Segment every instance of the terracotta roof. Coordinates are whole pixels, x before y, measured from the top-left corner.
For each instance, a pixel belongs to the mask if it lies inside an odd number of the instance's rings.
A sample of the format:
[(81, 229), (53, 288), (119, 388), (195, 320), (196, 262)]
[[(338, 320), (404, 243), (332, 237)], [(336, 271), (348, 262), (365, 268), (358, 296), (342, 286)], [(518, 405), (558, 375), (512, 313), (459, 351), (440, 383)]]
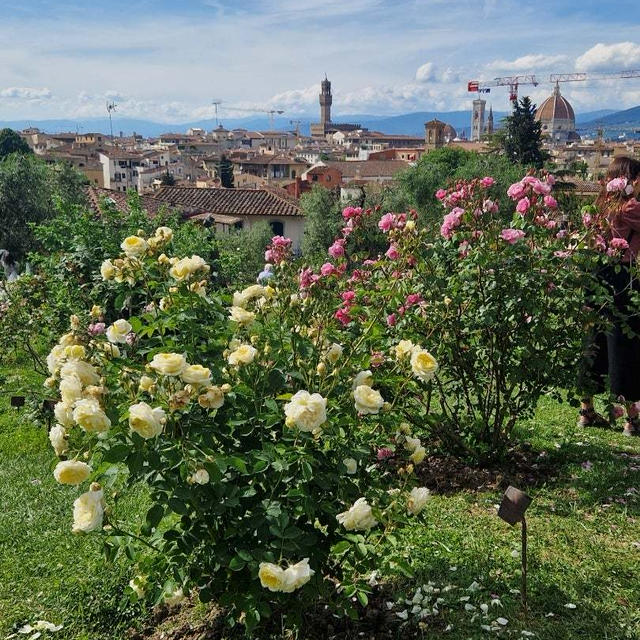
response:
[(400, 171), (408, 168), (408, 163), (402, 160), (368, 160), (364, 161), (327, 161), (325, 164), (329, 167), (337, 169), (342, 175), (343, 179), (352, 178), (379, 177), (381, 176), (388, 177), (392, 177)]
[(596, 182), (586, 181), (574, 178), (563, 178), (562, 181), (564, 183), (572, 190), (579, 193), (594, 193), (596, 194), (600, 192), (601, 188), (600, 184)]
[[(124, 213), (129, 213), (130, 209), (127, 201), (128, 197), (128, 193), (96, 187), (90, 186), (87, 189), (88, 202), (91, 208), (97, 213), (101, 213), (101, 206), (104, 199), (111, 200), (117, 209)], [(180, 210), (184, 215), (188, 215), (191, 211), (185, 211), (185, 207), (173, 207), (164, 201), (148, 195), (140, 195), (142, 207), (152, 218), (162, 210), (174, 208)]]
[(575, 121), (575, 116), (574, 111), (570, 103), (560, 94), (559, 86), (557, 83), (552, 95), (544, 101), (536, 111), (535, 115), (535, 119), (539, 121), (564, 120), (570, 120)]
[(271, 189), (242, 189), (210, 188), (170, 187), (166, 186), (159, 190), (153, 197), (173, 205), (183, 205), (196, 208), (208, 213), (234, 216), (261, 215), (294, 216), (302, 216), (300, 209), (293, 201), (275, 192)]

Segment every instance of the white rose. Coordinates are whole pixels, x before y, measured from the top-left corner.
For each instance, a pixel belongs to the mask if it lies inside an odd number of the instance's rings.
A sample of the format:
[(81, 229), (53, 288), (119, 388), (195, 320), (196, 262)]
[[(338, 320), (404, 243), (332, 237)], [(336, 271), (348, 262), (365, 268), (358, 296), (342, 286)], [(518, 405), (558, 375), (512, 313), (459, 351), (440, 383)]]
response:
[(94, 367), (89, 363), (79, 360), (72, 360), (64, 363), (60, 371), (60, 375), (61, 379), (72, 377), (77, 377), (84, 386), (98, 385), (100, 381), (100, 377)]
[(326, 422), (326, 399), (317, 393), (311, 394), (307, 391), (302, 390), (297, 392), (284, 407), (287, 426), (296, 426), (302, 431), (317, 433), (321, 430), (321, 426)]
[(197, 470), (191, 475), (189, 479), (190, 483), (194, 483), (202, 485), (206, 484), (210, 481), (210, 477), (207, 471), (201, 468)]
[(343, 525), (346, 530), (367, 530), (375, 527), (378, 523), (373, 516), (371, 507), (367, 502), (365, 497), (360, 497), (351, 508), (344, 512), (337, 515), (336, 517), (339, 523)]
[(429, 489), (422, 487), (418, 488), (414, 487), (411, 491), (407, 503), (407, 510), (414, 515), (420, 514), (430, 497), (430, 493)]
[(65, 356), (64, 347), (60, 345), (55, 345), (47, 356), (46, 361), (48, 370), (51, 375), (54, 375), (60, 366)]
[(229, 315), (230, 319), (234, 321), (243, 326), (249, 325), (254, 321), (255, 317), (254, 313), (246, 310), (241, 307), (237, 306), (232, 306)]
[(208, 266), (202, 258), (193, 254), (190, 258), (184, 258), (174, 263), (170, 269), (169, 273), (176, 281), (182, 281), (190, 277), (191, 275), (200, 270), (208, 270)]
[(139, 599), (143, 598), (145, 594), (145, 590), (147, 581), (147, 577), (139, 575), (129, 581), (129, 586), (134, 592)]
[(237, 366), (241, 364), (250, 364), (255, 358), (257, 351), (254, 347), (248, 344), (242, 344), (229, 355), (228, 362), (230, 365)]
[(361, 414), (378, 414), (384, 403), (384, 399), (379, 392), (366, 385), (360, 385), (353, 390), (353, 395), (357, 412)]
[(91, 467), (87, 464), (80, 461), (71, 460), (67, 461), (62, 461), (57, 464), (54, 470), (53, 475), (57, 482), (61, 484), (76, 485), (80, 484), (88, 478), (91, 472)]
[(299, 588), (308, 582), (315, 572), (309, 568), (308, 558), (304, 558), (303, 560), (293, 565), (290, 565), (285, 571), (285, 580), (287, 584), (292, 586), (292, 591)]
[(129, 236), (123, 240), (120, 246), (121, 248), (128, 257), (138, 257), (143, 255), (148, 250), (148, 244), (144, 239), (138, 236)]
[(411, 360), (410, 359), (412, 371), (414, 376), (423, 381), (427, 381), (433, 378), (438, 368), (438, 364), (434, 357), (427, 351), (418, 347), (417, 347), (412, 351)]
[(73, 506), (73, 523), (72, 532), (77, 533), (82, 532), (86, 533), (102, 527), (104, 512), (104, 505), (103, 492), (99, 484), (93, 483), (89, 491), (83, 494), (74, 501)]
[(240, 292), (235, 291), (233, 295), (232, 306), (234, 307), (245, 308), (249, 300)]
[(217, 409), (223, 406), (224, 402), (224, 392), (219, 386), (211, 386), (206, 389), (204, 393), (198, 396), (198, 404), (202, 407), (208, 409)]
[(344, 458), (343, 463), (346, 468), (347, 473), (351, 475), (356, 473), (357, 469), (357, 462), (355, 459), (351, 458)]
[(413, 452), (418, 448), (421, 446), (421, 442), (419, 438), (415, 438), (408, 436), (407, 435), (405, 443), (405, 447), (409, 452)]
[(156, 437), (163, 431), (166, 420), (166, 416), (164, 410), (159, 407), (153, 408), (145, 402), (141, 402), (129, 407), (129, 423), (131, 430), (137, 433), (145, 439)]
[(112, 325), (107, 328), (106, 333), (107, 340), (112, 343), (126, 343), (126, 337), (132, 330), (132, 325), (126, 320), (120, 319), (115, 321)]
[(73, 419), (84, 431), (91, 433), (98, 433), (107, 431), (111, 425), (111, 422), (95, 399), (82, 399), (77, 402), (73, 411)]
[(181, 374), (187, 366), (188, 366), (184, 355), (175, 353), (159, 353), (155, 355), (150, 363), (150, 367), (161, 374), (169, 376), (177, 376)]
[(166, 242), (170, 242), (173, 237), (173, 233), (172, 229), (166, 226), (162, 226), (155, 229), (154, 236)]
[(149, 392), (152, 388), (155, 383), (155, 380), (149, 376), (143, 375), (140, 379), (139, 386), (139, 390), (145, 392)]
[(57, 402), (54, 407), (54, 414), (57, 422), (61, 425), (65, 427), (71, 427), (74, 425), (73, 414), (73, 406), (62, 402)]
[(327, 350), (325, 353), (325, 357), (331, 364), (335, 364), (340, 358), (342, 356), (343, 350), (342, 346), (334, 342)]
[(357, 375), (356, 375), (352, 384), (352, 390), (362, 385), (366, 386), (371, 387), (373, 383), (373, 373), (369, 370), (359, 372)]
[(86, 354), (85, 346), (74, 344), (73, 345), (69, 345), (64, 348), (64, 354), (68, 359), (72, 359), (79, 360), (84, 358)]
[(263, 587), (268, 589), (273, 592), (282, 592), (286, 590), (292, 591), (294, 589), (290, 589), (291, 581), (291, 574), (285, 576), (285, 571), (280, 567), (272, 563), (260, 562), (258, 576)]
[(181, 377), (184, 382), (192, 384), (204, 385), (209, 383), (211, 378), (211, 373), (209, 369), (199, 365), (190, 365), (182, 372)]
[(60, 394), (62, 401), (65, 405), (73, 405), (78, 400), (82, 398), (82, 382), (75, 376), (68, 376), (61, 379), (59, 386)]
[(400, 360), (409, 355), (412, 351), (414, 347), (413, 343), (408, 340), (402, 340), (395, 346), (395, 351), (396, 359)]
[(112, 279), (115, 275), (116, 271), (114, 266), (111, 260), (104, 260), (101, 265), (100, 270), (101, 275), (102, 279), (106, 281)]
[(49, 439), (54, 450), (57, 456), (62, 456), (68, 449), (68, 444), (66, 438), (66, 431), (63, 426), (56, 424), (51, 429), (49, 433)]

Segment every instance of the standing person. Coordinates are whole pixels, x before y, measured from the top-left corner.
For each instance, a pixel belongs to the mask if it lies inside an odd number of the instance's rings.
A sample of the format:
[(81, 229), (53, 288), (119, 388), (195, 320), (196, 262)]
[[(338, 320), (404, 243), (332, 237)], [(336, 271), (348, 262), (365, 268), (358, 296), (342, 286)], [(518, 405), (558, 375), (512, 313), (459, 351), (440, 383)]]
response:
[[(593, 392), (604, 392), (604, 380), (608, 375), (610, 390), (625, 406), (626, 417), (623, 431), (624, 435), (640, 435), (640, 417), (636, 402), (640, 401), (640, 317), (631, 305), (631, 292), (640, 285), (635, 279), (631, 268), (640, 253), (640, 203), (637, 198), (640, 188), (640, 161), (623, 156), (616, 158), (610, 163), (607, 174), (607, 182), (596, 202), (597, 207), (607, 222), (609, 246), (622, 246), (622, 256), (617, 262), (609, 264), (598, 273), (599, 280), (613, 294), (613, 309), (603, 311), (609, 324), (607, 331), (594, 336), (585, 359), (585, 369), (582, 382), (590, 381)], [(578, 424), (582, 426), (604, 426), (610, 423), (594, 410), (592, 394), (584, 394)]]

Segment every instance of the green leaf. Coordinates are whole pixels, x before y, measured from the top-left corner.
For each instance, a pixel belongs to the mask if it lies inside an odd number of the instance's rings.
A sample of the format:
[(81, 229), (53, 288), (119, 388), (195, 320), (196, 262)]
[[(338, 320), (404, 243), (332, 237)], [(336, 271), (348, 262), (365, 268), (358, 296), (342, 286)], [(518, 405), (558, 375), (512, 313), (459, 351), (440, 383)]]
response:
[(146, 524), (151, 528), (155, 528), (160, 522), (164, 514), (164, 508), (159, 504), (154, 504), (149, 510), (146, 515)]
[(189, 511), (187, 504), (181, 500), (175, 497), (173, 497), (168, 500), (168, 504), (171, 509), (176, 513), (182, 515), (186, 515)]
[(246, 565), (246, 561), (242, 559), (239, 555), (235, 555), (231, 560), (229, 564), (229, 568), (233, 571), (239, 571), (243, 569)]
[(398, 559), (391, 562), (390, 565), (396, 568), (404, 575), (409, 578), (413, 578), (414, 575), (412, 569), (409, 564), (405, 561), (401, 559)]
[(335, 555), (339, 555), (345, 552), (350, 549), (351, 545), (348, 541), (344, 540), (334, 545), (331, 549), (331, 553)]
[(362, 591), (358, 591), (356, 596), (358, 600), (363, 607), (366, 607), (368, 604), (368, 598), (366, 593)]
[(124, 461), (131, 452), (131, 447), (125, 444), (116, 444), (105, 452), (104, 456), (104, 460), (110, 462), (120, 462)]

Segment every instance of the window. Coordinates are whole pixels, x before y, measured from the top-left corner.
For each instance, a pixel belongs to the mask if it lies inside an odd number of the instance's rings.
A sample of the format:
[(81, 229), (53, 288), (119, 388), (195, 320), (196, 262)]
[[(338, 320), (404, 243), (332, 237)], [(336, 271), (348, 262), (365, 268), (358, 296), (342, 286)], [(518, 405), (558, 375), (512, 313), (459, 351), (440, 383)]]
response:
[(278, 221), (270, 221), (270, 223), (269, 224), (274, 235), (284, 236), (284, 226), (282, 222)]
[(239, 221), (235, 223), (234, 226), (235, 229), (242, 230), (243, 228), (243, 221)]

